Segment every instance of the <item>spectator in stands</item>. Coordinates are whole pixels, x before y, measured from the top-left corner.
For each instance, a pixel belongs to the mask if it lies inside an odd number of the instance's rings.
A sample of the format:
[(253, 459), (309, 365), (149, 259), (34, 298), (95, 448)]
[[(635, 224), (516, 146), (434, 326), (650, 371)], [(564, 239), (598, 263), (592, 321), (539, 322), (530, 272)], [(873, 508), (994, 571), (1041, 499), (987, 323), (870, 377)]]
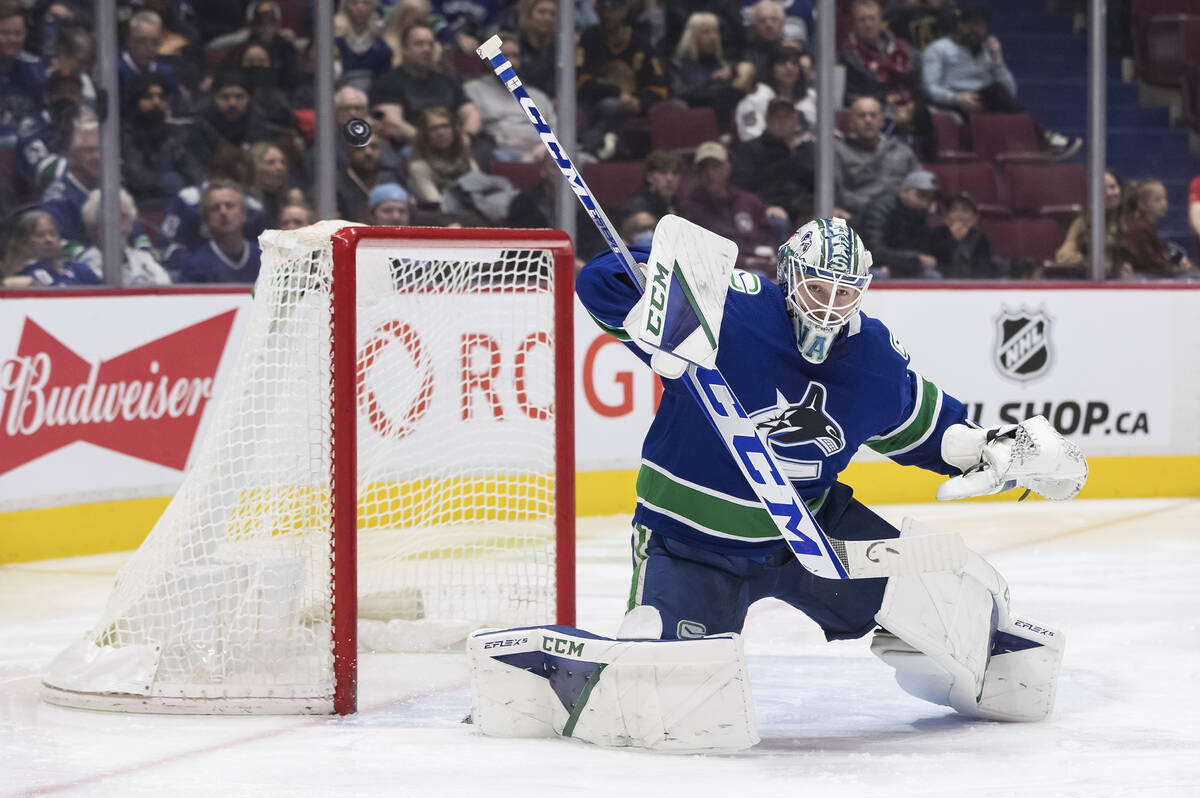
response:
[(978, 226), (980, 216), (976, 204), (966, 193), (953, 196), (947, 201), (944, 216), (944, 224), (933, 229), (930, 235), (930, 249), (937, 261), (937, 269), (942, 277), (952, 279), (996, 277), (995, 263), (992, 258), (990, 242), (987, 236)]
[[(141, 7), (159, 14), (162, 24), (162, 41), (158, 53), (159, 60), (172, 66), (185, 90), (191, 93), (199, 91), (201, 83), (205, 79), (206, 59), (204, 48), (205, 43), (197, 26), (197, 15), (190, 0), (140, 0)], [(211, 4), (205, 3), (203, 9), (206, 16), (209, 12)]]
[[(528, 189), (517, 194), (510, 204), (505, 226), (514, 228), (539, 229), (554, 228), (556, 192), (563, 179), (557, 165), (548, 152), (544, 152), (539, 163), (540, 180)], [(575, 203), (577, 207), (575, 249), (576, 269), (580, 268), (588, 259), (608, 246), (580, 204)]]
[(909, 173), (920, 169), (920, 162), (912, 149), (898, 139), (882, 136), (883, 119), (881, 103), (872, 97), (860, 97), (852, 103), (846, 136), (835, 140), (834, 152), (835, 166), (835, 201), (852, 219), (862, 213), (870, 199), (875, 195), (891, 193)]
[(95, 42), (91, 31), (79, 25), (71, 25), (60, 30), (57, 42), (57, 50), (47, 72), (47, 79), (56, 74), (77, 75), (81, 83), (81, 105), (94, 111), (96, 106), (96, 87), (90, 76), (94, 66)]
[(924, 160), (937, 160), (937, 142), (929, 111), (920, 96), (919, 55), (915, 56), (909, 43), (883, 28), (880, 0), (853, 0), (850, 6), (852, 29), (841, 46), (839, 57), (846, 70), (846, 97), (849, 102), (860, 96), (871, 96), (883, 103), (885, 115), (892, 120), (895, 126), (910, 135), (911, 142)]
[(754, 82), (753, 64), (741, 61), (747, 46), (747, 30), (743, 19), (740, 0), (686, 0), (682, 2), (664, 2), (660, 11), (663, 18), (661, 42), (656, 42), (668, 55), (672, 45), (682, 41), (693, 15), (697, 13), (712, 14), (721, 50), (733, 68), (736, 77), (744, 72), (745, 92)]
[(88, 192), (99, 185), (101, 169), (100, 134), (98, 125), (94, 122), (76, 124), (70, 142), (67, 157), (67, 167), (62, 175), (50, 183), (43, 194), (41, 202), (42, 209), (53, 216), (59, 233), (68, 241), (85, 246), (92, 243), (83, 224), (81, 210)]
[(750, 7), (750, 36), (746, 51), (746, 57), (754, 68), (756, 81), (760, 83), (770, 82), (771, 62), (771, 54), (781, 46), (788, 45), (804, 51), (807, 43), (806, 33), (802, 25), (789, 25), (782, 3), (771, 0), (760, 0)]
[(153, 11), (143, 10), (134, 14), (128, 23), (127, 48), (118, 62), (118, 80), (121, 107), (127, 107), (129, 90), (134, 76), (149, 72), (156, 72), (162, 75), (168, 88), (168, 109), (172, 117), (185, 117), (190, 111), (189, 103), (174, 69), (169, 65), (158, 61), (158, 52), (162, 42), (163, 28), (161, 17)]
[[(63, 244), (52, 215), (40, 210), (31, 210), (21, 215), (14, 226), (15, 230), (9, 242), (5, 268), (5, 287), (21, 287), (30, 285), (51, 286), (101, 285), (102, 281), (86, 264), (66, 259), (63, 254)], [(9, 276), (30, 278), (25, 280), (10, 280)]]
[(209, 236), (204, 219), (202, 198), (209, 181), (217, 180), (232, 181), (243, 195), (245, 200), (246, 222), (243, 232), (246, 237), (256, 240), (266, 227), (266, 214), (257, 199), (246, 195), (246, 187), (253, 181), (254, 167), (249, 151), (227, 144), (217, 152), (209, 163), (206, 174), (206, 182), (182, 189), (169, 203), (161, 225), (159, 238), (156, 242), (161, 262), (168, 265), (168, 270), (177, 271), (176, 260), (204, 243)]
[[(171, 280), (169, 275), (156, 259), (152, 251), (146, 248), (132, 246), (128, 243), (138, 214), (138, 210), (130, 193), (122, 189), (120, 193), (122, 260), (120, 271), (120, 286), (133, 287), (170, 284)], [(90, 192), (82, 208), (82, 215), (85, 226), (96, 245), (85, 249), (77, 255), (77, 260), (90, 268), (102, 282), (104, 276), (103, 255), (99, 245), (101, 238), (101, 191), (97, 189)]]
[(741, 144), (734, 150), (732, 179), (735, 184), (753, 193), (767, 205), (767, 214), (780, 235), (780, 242), (803, 221), (812, 217), (814, 182), (814, 153), (811, 141), (797, 141), (795, 108), (789, 99), (775, 98), (769, 103), (766, 115), (766, 128), (759, 138)]
[(1168, 201), (1165, 187), (1160, 180), (1129, 181), (1125, 191), (1123, 217), (1123, 232), (1119, 247), (1120, 259), (1118, 276), (1123, 278), (1136, 277), (1160, 279), (1191, 278), (1195, 276), (1193, 265), (1181, 248), (1162, 242), (1155, 224), (1168, 212)]
[[(402, 41), (404, 32), (416, 24), (432, 26), (434, 19), (430, 0), (399, 0), (387, 15), (382, 34), (383, 39), (393, 51), (392, 67), (399, 66), (403, 63), (403, 52)], [(434, 63), (441, 63), (442, 59), (441, 46), (435, 43)]]
[(456, 0), (449, 2), (438, 2), (441, 24), (436, 32), (438, 39), (448, 51), (455, 51), (476, 59), (476, 47), (499, 28), (500, 8), (503, 4), (492, 0)]
[(557, 89), (556, 48), (557, 0), (520, 0), (519, 10), (520, 32), (519, 44), (523, 62), (521, 77), (527, 88), (531, 86), (538, 88), (551, 98), (555, 98)]
[(402, 40), (403, 63), (372, 81), (370, 88), (370, 100), (373, 110), (383, 115), (385, 135), (396, 145), (410, 144), (416, 139), (418, 121), (424, 109), (441, 106), (453, 111), (462, 130), (472, 138), (481, 131), (482, 120), (478, 110), (468, 99), (458, 78), (435, 70), (435, 43), (433, 30), (428, 25), (418, 24), (405, 31)]
[(359, 147), (348, 143), (344, 144), (346, 165), (338, 174), (336, 190), (338, 212), (341, 218), (351, 221), (369, 223), (369, 211), (368, 202), (371, 191), (380, 183), (395, 180), (395, 174), (383, 173), (381, 169), (381, 147), (378, 137), (373, 137), (366, 145)]
[(735, 114), (738, 140), (744, 142), (752, 140), (761, 135), (765, 129), (767, 107), (772, 100), (778, 98), (788, 99), (792, 102), (797, 116), (797, 136), (808, 137), (816, 119), (816, 91), (809, 83), (809, 70), (812, 60), (799, 49), (789, 44), (772, 51), (769, 60), (769, 73), (762, 76), (752, 92), (747, 95), (738, 103)]
[(335, 42), (342, 67), (341, 80), (343, 84), (366, 90), (370, 87), (371, 81), (391, 69), (393, 56), (392, 49), (382, 37), (382, 22), (379, 16), (378, 0), (343, 0), (335, 20)]
[[(372, 118), (366, 93), (354, 87), (346, 86), (334, 93), (334, 114), (335, 130), (339, 139), (341, 135), (340, 131), (351, 118), (358, 118), (366, 120), (370, 123), (380, 144), (381, 169), (398, 174), (402, 172), (401, 159), (386, 137), (382, 134), (384, 123), (380, 120)], [(306, 186), (312, 186), (315, 181), (315, 149), (305, 149), (301, 155), (300, 160), (301, 183)], [(339, 146), (336, 150), (336, 170), (339, 172), (346, 168), (345, 150)]]
[(957, 15), (953, 0), (893, 0), (885, 15), (889, 31), (910, 42), (913, 47), (922, 51), (935, 40), (953, 33), (957, 22)]
[[(1024, 110), (1016, 98), (1017, 89), (1014, 77), (1004, 61), (1002, 45), (996, 37), (988, 34), (991, 13), (985, 8), (978, 7), (961, 10), (954, 34), (934, 41), (923, 52), (923, 72), (925, 89), (934, 103), (965, 114), (981, 112), (1020, 113)], [(1070, 138), (1060, 133), (1045, 130), (1044, 135), (1052, 157), (1059, 159), (1067, 158), (1076, 153), (1082, 145), (1081, 137)]]
[(44, 86), (46, 77), (44, 65), (40, 59), (25, 51), (26, 27), (23, 7), (20, 0), (0, 0), (0, 145), (12, 147), (20, 120), (40, 112), (42, 108)]
[(727, 131), (732, 123), (733, 112), (742, 96), (754, 85), (754, 67), (748, 62), (733, 62), (724, 55), (718, 17), (710, 12), (696, 12), (691, 14), (676, 47), (672, 63), (673, 83), (672, 94), (692, 107), (708, 106), (714, 109), (720, 131)]
[(247, 28), (244, 41), (227, 56), (222, 68), (236, 68), (240, 66), (239, 51), (252, 44), (257, 44), (266, 50), (270, 63), (274, 68), (280, 90), (288, 95), (296, 89), (301, 77), (298, 65), (298, 54), (294, 41), (294, 32), (282, 29), (282, 13), (276, 0), (258, 0), (250, 3), (246, 9)]
[(682, 181), (684, 169), (683, 159), (677, 152), (670, 150), (652, 150), (646, 158), (642, 183), (628, 199), (622, 209), (621, 217), (627, 217), (644, 210), (659, 218), (668, 214), (680, 214), (678, 191)]
[(95, 121), (95, 115), (83, 107), (81, 75), (55, 71), (46, 78), (44, 108), (36, 114), (22, 120), (18, 128), (15, 154), (15, 169), (24, 190), (30, 193), (39, 193), (50, 182), (61, 175), (66, 163), (65, 156), (74, 126), (81, 121)]
[(173, 196), (186, 186), (194, 184), (202, 178), (203, 168), (188, 147), (188, 134), (183, 128), (167, 121), (167, 101), (169, 86), (164, 76), (157, 72), (143, 72), (133, 78), (127, 88), (127, 104), (121, 119), (122, 181), (144, 210), (162, 210)]
[(639, 246), (648, 248), (652, 245), (654, 232), (659, 218), (649, 211), (638, 211), (624, 218), (621, 224), (620, 233), (626, 244), (630, 246)]
[(238, 184), (224, 179), (209, 180), (202, 194), (202, 206), (205, 225), (209, 234), (209, 240), (180, 259), (177, 282), (198, 283), (253, 283), (257, 278), (260, 267), (261, 253), (256, 239), (247, 238), (243, 231), (246, 220), (246, 205), (244, 192)]
[(396, 182), (378, 184), (372, 191), (369, 198), (369, 205), (370, 223), (374, 225), (389, 226), (406, 226), (410, 224), (410, 215), (409, 196), (406, 190)]
[[(523, 107), (514, 101), (512, 95), (490, 70), (464, 83), (464, 91), (481, 116), (483, 133), (490, 137), (494, 146), (491, 154), (495, 160), (506, 162), (532, 162), (538, 158), (543, 145), (537, 130), (531, 125)], [(557, 122), (552, 101), (537, 86), (527, 85), (526, 90), (551, 128), (557, 130)], [(508, 60), (517, 74), (523, 76), (524, 70), (517, 37), (510, 34), (501, 34), (501, 52)]]
[(285, 230), (293, 230), (313, 224), (315, 220), (315, 213), (311, 207), (303, 202), (290, 201), (280, 209), (278, 229)]
[(261, 109), (251, 100), (245, 76), (239, 71), (222, 71), (213, 78), (211, 89), (211, 100), (208, 106), (201, 111), (192, 127), (192, 146), (202, 160), (208, 160), (224, 145), (247, 147), (255, 142), (269, 140), (286, 132), (281, 128), (268, 122)]
[[(1121, 203), (1122, 191), (1118, 178), (1110, 171), (1105, 171), (1105, 225), (1106, 273), (1112, 273), (1121, 236)], [(1086, 210), (1073, 220), (1061, 245), (1055, 253), (1055, 262), (1062, 264), (1086, 265), (1090, 246), (1090, 227)]]
[(731, 166), (726, 148), (714, 140), (700, 144), (695, 153), (697, 184), (683, 195), (681, 203), (684, 216), (693, 222), (737, 242), (739, 250), (738, 267), (766, 275), (775, 269), (775, 239), (762, 201), (752, 194), (734, 186), (730, 182)]
[(419, 205), (424, 208), (440, 206), (445, 192), (456, 180), (471, 171), (479, 171), (479, 167), (466, 144), (460, 125), (459, 119), (445, 107), (427, 108), (420, 117), (418, 130), (409, 167), (409, 187)]
[(266, 217), (266, 227), (275, 228), (279, 223), (279, 214), (282, 207), (292, 201), (303, 201), (303, 193), (297, 188), (292, 188), (287, 159), (282, 149), (272, 142), (257, 142), (251, 149), (250, 154), (254, 169), (254, 176), (248, 193), (260, 202)]
[(862, 220), (855, 226), (873, 255), (875, 268), (884, 276), (903, 278), (939, 278), (938, 260), (933, 251), (931, 233), (926, 224), (926, 216), (935, 210), (938, 188), (936, 177), (929, 171), (918, 169), (905, 176), (898, 189), (879, 194), (873, 199), (862, 213)]
[(235, 50), (231, 55), (236, 71), (240, 71), (245, 80), (245, 85), (252, 101), (262, 112), (265, 119), (277, 128), (298, 131), (299, 126), (288, 99), (281, 86), (279, 71), (273, 63), (267, 48), (255, 41), (251, 40)]
[(576, 53), (578, 97), (580, 103), (589, 109), (588, 125), (580, 134), (580, 148), (595, 155), (602, 160), (613, 158), (618, 151), (619, 135), (626, 117), (645, 115), (653, 105), (668, 98), (669, 91), (668, 78), (646, 35), (629, 23), (630, 0), (598, 0), (596, 8), (600, 23), (581, 34)]

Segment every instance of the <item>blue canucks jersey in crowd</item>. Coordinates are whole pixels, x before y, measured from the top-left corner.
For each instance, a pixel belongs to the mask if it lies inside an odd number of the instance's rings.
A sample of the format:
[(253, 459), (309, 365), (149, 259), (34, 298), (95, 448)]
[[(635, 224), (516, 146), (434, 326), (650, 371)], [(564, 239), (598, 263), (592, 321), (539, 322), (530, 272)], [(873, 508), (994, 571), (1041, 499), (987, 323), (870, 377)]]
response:
[(258, 276), (261, 264), (261, 251), (256, 241), (247, 239), (241, 257), (235, 261), (227, 256), (210, 240), (180, 259), (175, 259), (179, 267), (178, 282), (189, 283), (254, 283)]
[(86, 263), (68, 260), (62, 263), (61, 271), (46, 261), (39, 261), (28, 263), (19, 271), (20, 275), (32, 277), (39, 285), (49, 287), (68, 287), (103, 284), (102, 276), (98, 274)]
[(48, 185), (42, 196), (41, 208), (53, 217), (60, 235), (66, 241), (86, 245), (93, 243), (85, 227), (82, 215), (82, 208), (90, 192), (68, 170)]
[[(828, 533), (837, 527), (834, 519), (822, 520), (826, 496), (859, 447), (864, 444), (904, 465), (915, 465), (946, 475), (961, 473), (941, 458), (940, 441), (947, 426), (967, 421), (964, 405), (909, 368), (909, 356), (883, 323), (860, 312), (847, 324), (824, 363), (813, 364), (801, 358), (781, 291), (775, 284), (744, 272), (737, 272), (726, 300), (716, 365), (759, 430), (766, 435), (785, 472)], [(714, 551), (755, 557), (777, 549), (779, 533), (717, 434), (680, 380), (665, 380), (662, 401), (643, 444), (634, 522), (664, 536)], [(640, 295), (616, 256), (608, 251), (592, 259), (575, 279), (578, 297), (596, 322), (647, 363), (650, 357), (632, 343), (620, 326)], [(648, 261), (649, 251), (634, 249), (635, 260)]]
[(13, 60), (6, 71), (0, 72), (0, 145), (10, 147), (15, 144), (17, 129), (22, 119), (40, 111), (43, 106), (44, 87), (46, 80), (45, 67), (40, 59), (28, 53), (22, 53), (19, 57)]
[[(160, 252), (160, 259), (164, 264), (184, 255), (203, 244), (208, 235), (204, 223), (200, 204), (205, 184), (188, 186), (178, 192), (166, 209), (155, 244)], [(254, 241), (267, 228), (267, 216), (261, 202), (246, 194), (246, 221), (243, 227), (243, 236)]]

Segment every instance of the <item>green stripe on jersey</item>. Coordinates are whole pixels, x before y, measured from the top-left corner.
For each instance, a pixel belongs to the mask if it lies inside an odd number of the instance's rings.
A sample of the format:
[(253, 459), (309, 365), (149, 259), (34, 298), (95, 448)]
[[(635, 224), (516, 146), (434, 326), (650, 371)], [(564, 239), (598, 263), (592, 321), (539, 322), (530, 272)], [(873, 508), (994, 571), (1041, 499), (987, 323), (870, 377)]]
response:
[(918, 375), (918, 388), (919, 394), (912, 414), (898, 427), (884, 436), (876, 436), (867, 440), (866, 445), (873, 450), (884, 455), (892, 455), (901, 453), (913, 447), (928, 436), (937, 420), (942, 402), (942, 395), (940, 389), (929, 381)]
[[(779, 538), (780, 534), (768, 512), (756, 501), (741, 500), (677, 478), (656, 465), (644, 462), (639, 472), (636, 491), (640, 502), (649, 509), (665, 513), (702, 532), (725, 538), (738, 539), (751, 542)], [(817, 512), (823, 503), (825, 494), (806, 503), (811, 512)]]
[(632, 338), (621, 328), (608, 325), (594, 316), (589, 311), (589, 315), (595, 324), (599, 327), (606, 333), (616, 338), (621, 341), (628, 341)]

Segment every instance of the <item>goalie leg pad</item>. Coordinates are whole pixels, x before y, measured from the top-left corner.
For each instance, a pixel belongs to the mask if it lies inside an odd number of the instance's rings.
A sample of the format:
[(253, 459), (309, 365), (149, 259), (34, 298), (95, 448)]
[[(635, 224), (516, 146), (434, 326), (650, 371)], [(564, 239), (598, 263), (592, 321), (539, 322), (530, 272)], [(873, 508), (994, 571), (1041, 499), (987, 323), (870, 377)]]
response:
[(651, 641), (617, 641), (565, 626), (476, 631), (468, 640), (467, 650), (470, 663), (473, 723), (485, 734), (504, 737), (564, 736), (610, 747), (636, 747), (665, 751), (733, 750), (748, 748), (759, 741), (740, 635), (724, 634), (697, 640)]
[[(966, 566), (960, 573), (925, 573), (890, 577), (876, 621), (884, 628), (876, 632), (871, 651), (896, 670), (897, 681), (906, 692), (933, 703), (949, 706), (966, 716), (998, 720), (1027, 721), (1044, 719), (1052, 710), (1063, 645), (1063, 633), (1027, 619), (1009, 616), (1007, 584), (989, 563), (975, 552), (969, 552)], [(925, 529), (911, 519), (905, 519), (902, 535), (927, 533)]]

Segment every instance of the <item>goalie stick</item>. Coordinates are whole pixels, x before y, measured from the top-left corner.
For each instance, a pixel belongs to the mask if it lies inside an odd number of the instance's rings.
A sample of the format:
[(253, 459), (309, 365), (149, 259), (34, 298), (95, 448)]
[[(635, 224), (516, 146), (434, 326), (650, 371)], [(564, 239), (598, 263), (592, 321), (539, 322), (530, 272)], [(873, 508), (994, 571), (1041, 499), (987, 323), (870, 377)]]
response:
[[(968, 558), (966, 546), (956, 533), (864, 541), (844, 541), (827, 537), (782, 471), (777, 459), (718, 370), (685, 362), (672, 353), (661, 350), (654, 355), (656, 370), (680, 373), (687, 386), (801, 565), (816, 576), (832, 579), (875, 578), (919, 571), (962, 570)], [(619, 258), (628, 274), (644, 292), (647, 280), (629, 251), (506, 58), (501, 53), (501, 39), (494, 35), (476, 49), (478, 57), (487, 62), (524, 111), (568, 183), (614, 254)]]

